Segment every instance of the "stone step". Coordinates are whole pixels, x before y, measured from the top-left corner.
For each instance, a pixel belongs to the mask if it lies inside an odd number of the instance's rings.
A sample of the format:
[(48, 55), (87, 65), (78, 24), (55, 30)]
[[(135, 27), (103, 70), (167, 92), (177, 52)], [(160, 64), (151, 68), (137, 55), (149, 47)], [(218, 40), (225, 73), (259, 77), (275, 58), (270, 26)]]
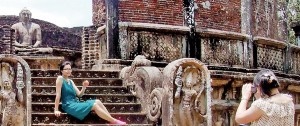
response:
[[(85, 92), (86, 94), (81, 98), (79, 98), (80, 101), (84, 101), (90, 99), (99, 99), (106, 107), (113, 117), (121, 120), (127, 122), (131, 126), (153, 126), (153, 124), (149, 124), (146, 114), (141, 110), (141, 104), (137, 103), (137, 99), (134, 95), (129, 92), (127, 88), (123, 86), (122, 81), (119, 77), (119, 70), (107, 71), (103, 71), (83, 70), (73, 69), (71, 78), (80, 90), (82, 87), (81, 85), (84, 80), (88, 80), (90, 83)], [(59, 69), (48, 70), (34, 69), (31, 71), (32, 75), (32, 114), (32, 126), (47, 126), (51, 125), (54, 126), (58, 125), (83, 126), (115, 126), (107, 123), (108, 122), (100, 118), (92, 111), (83, 121), (81, 121), (63, 112), (60, 117), (56, 117), (53, 112), (54, 110), (55, 90), (55, 82), (58, 75), (59, 77)], [(59, 108), (61, 110), (61, 103)]]
[[(57, 117), (53, 114), (55, 113), (32, 113), (32, 124), (51, 124), (49, 123), (56, 124), (96, 124), (94, 123), (103, 124), (108, 124), (108, 122), (99, 117), (93, 112), (91, 112), (83, 121), (79, 120), (71, 116), (66, 114), (67, 113), (62, 113), (60, 117)], [(140, 113), (109, 113), (115, 118), (126, 122), (129, 124), (148, 124), (148, 120), (146, 116), (146, 114)]]
[[(74, 69), (72, 72), (72, 76), (70, 77), (79, 78), (119, 78), (119, 71), (100, 71), (86, 70)], [(60, 75), (59, 71), (58, 69), (46, 70), (37, 69), (33, 69), (32, 71), (31, 69), (31, 76), (34, 77), (56, 77)]]
[[(81, 85), (84, 80), (88, 80), (90, 82), (90, 86), (122, 86), (122, 79), (116, 78), (71, 78), (76, 85)], [(57, 77), (31, 77), (32, 81), (32, 85), (35, 86), (55, 86), (55, 84)]]
[[(136, 103), (137, 101), (135, 96), (131, 94), (85, 94), (80, 100), (97, 99), (98, 99), (104, 103)], [(32, 93), (32, 102), (41, 103), (39, 102), (46, 103), (53, 103), (55, 99), (55, 94), (48, 94), (36, 93)]]
[[(129, 66), (132, 64), (133, 60), (129, 60), (115, 59), (104, 59), (102, 63), (103, 64), (120, 64), (124, 65)], [(168, 62), (153, 61), (151, 61), (151, 66), (160, 67), (166, 67), (168, 64)]]
[[(103, 103), (103, 104), (107, 109), (110, 112), (117, 113), (115, 112), (133, 113), (137, 113), (141, 111), (141, 105), (137, 103)], [(54, 103), (32, 103), (32, 113), (46, 113), (53, 112), (54, 110)], [(61, 104), (60, 104), (59, 108), (61, 108)]]
[[(32, 124), (32, 126), (119, 126), (121, 125), (107, 124)], [(126, 124), (128, 125), (124, 125), (127, 126), (153, 126), (153, 124)]]
[[(127, 89), (126, 87), (116, 86), (88, 86), (85, 91), (85, 94), (131, 94)], [(32, 86), (32, 93), (37, 94), (55, 94), (56, 87), (54, 86)], [(81, 87), (83, 86), (78, 86), (79, 89), (83, 88)]]

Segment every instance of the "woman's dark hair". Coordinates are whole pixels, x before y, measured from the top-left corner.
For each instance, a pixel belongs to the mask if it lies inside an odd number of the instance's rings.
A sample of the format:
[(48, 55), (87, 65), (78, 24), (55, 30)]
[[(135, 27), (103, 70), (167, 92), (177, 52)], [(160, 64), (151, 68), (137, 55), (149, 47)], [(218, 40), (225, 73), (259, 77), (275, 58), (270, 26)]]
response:
[(67, 61), (64, 61), (60, 66), (60, 72), (59, 70), (61, 76), (62, 74), (62, 72), (61, 72), (64, 68), (66, 65), (71, 65), (71, 62)]
[(278, 88), (279, 86), (278, 80), (275, 75), (271, 70), (267, 69), (264, 69), (259, 72), (258, 72), (254, 78), (253, 82), (254, 86), (259, 87), (261, 88), (262, 96), (263, 97), (269, 97), (273, 94), (271, 94), (271, 90), (275, 88)]

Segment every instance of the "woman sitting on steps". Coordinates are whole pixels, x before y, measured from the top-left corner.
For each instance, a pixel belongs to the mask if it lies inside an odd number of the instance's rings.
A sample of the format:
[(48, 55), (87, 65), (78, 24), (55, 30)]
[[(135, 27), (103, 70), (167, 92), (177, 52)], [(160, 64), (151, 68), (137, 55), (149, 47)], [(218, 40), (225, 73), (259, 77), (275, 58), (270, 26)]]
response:
[(58, 109), (60, 100), (61, 100), (62, 104), (62, 108), (66, 113), (71, 115), (75, 117), (80, 120), (82, 120), (87, 116), (90, 111), (95, 111), (98, 116), (110, 122), (110, 124), (114, 124), (125, 125), (126, 123), (116, 119), (112, 117), (106, 108), (101, 101), (97, 99), (95, 100), (88, 100), (84, 102), (79, 101), (75, 96), (82, 97), (86, 88), (89, 84), (87, 80), (83, 82), (83, 86), (81, 90), (80, 91), (74, 83), (69, 77), (70, 76), (72, 71), (71, 67), (71, 63), (66, 61), (60, 67), (60, 72), (61, 76), (58, 76), (56, 80), (56, 90), (55, 107), (55, 111), (54, 109), (55, 116), (59, 117), (61, 113)]

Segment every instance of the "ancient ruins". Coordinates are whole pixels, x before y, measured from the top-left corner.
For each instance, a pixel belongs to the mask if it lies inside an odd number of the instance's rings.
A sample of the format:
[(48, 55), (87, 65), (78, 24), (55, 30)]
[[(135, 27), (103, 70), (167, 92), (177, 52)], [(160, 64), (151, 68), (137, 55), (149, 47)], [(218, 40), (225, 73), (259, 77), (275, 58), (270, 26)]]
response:
[[(300, 47), (296, 44), (300, 42), (300, 21), (291, 23), (287, 21), (288, 13), (284, 8), (291, 3), (269, 0), (198, 1), (192, 0), (142, 0), (93, 0), (93, 26), (73, 28), (61, 28), (48, 22), (31, 18), (31, 11), (25, 8), (21, 10), (19, 16), (0, 16), (0, 112), (1, 124), (5, 126), (25, 126), (62, 125), (66, 124), (75, 125), (107, 125), (106, 121), (98, 118), (96, 114), (92, 112), (82, 122), (64, 112), (60, 118), (54, 116), (55, 80), (59, 73), (58, 67), (61, 62), (67, 60), (72, 62), (74, 70), (71, 77), (77, 85), (84, 80), (89, 80), (90, 84), (81, 100), (97, 98), (101, 100), (114, 117), (136, 126), (238, 126), (234, 119), (235, 113), (241, 98), (241, 88), (243, 84), (252, 82), (254, 76), (260, 69), (265, 68), (273, 70), (280, 81), (280, 91), (293, 96), (296, 110), (295, 117), (295, 125), (300, 125)], [(293, 30), (295, 39), (291, 43), (289, 37), (289, 30)], [(24, 27), (30, 23), (30, 27)]]

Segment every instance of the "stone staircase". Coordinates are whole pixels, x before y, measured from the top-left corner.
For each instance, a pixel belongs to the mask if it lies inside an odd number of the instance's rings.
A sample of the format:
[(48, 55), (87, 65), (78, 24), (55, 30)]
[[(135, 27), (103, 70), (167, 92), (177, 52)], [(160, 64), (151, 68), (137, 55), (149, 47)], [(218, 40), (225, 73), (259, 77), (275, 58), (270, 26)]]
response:
[[(141, 105), (137, 102), (136, 97), (129, 92), (126, 87), (122, 87), (122, 81), (119, 77), (119, 71), (103, 71), (73, 70), (71, 79), (72, 78), (74, 82), (80, 90), (81, 85), (84, 80), (89, 80), (90, 85), (86, 90), (85, 95), (78, 100), (94, 99), (98, 99), (102, 101), (112, 116), (128, 123), (128, 125), (139, 126), (152, 126), (152, 124), (148, 124), (146, 114), (141, 112)], [(56, 78), (59, 74), (59, 70), (46, 70), (35, 69), (31, 70), (32, 82), (32, 125), (36, 126), (49, 125), (86, 125), (105, 126), (109, 125), (107, 121), (100, 119), (93, 111), (82, 121), (78, 120), (71, 116), (64, 113), (59, 117), (56, 117), (53, 112), (54, 111), (55, 89), (55, 84)]]

